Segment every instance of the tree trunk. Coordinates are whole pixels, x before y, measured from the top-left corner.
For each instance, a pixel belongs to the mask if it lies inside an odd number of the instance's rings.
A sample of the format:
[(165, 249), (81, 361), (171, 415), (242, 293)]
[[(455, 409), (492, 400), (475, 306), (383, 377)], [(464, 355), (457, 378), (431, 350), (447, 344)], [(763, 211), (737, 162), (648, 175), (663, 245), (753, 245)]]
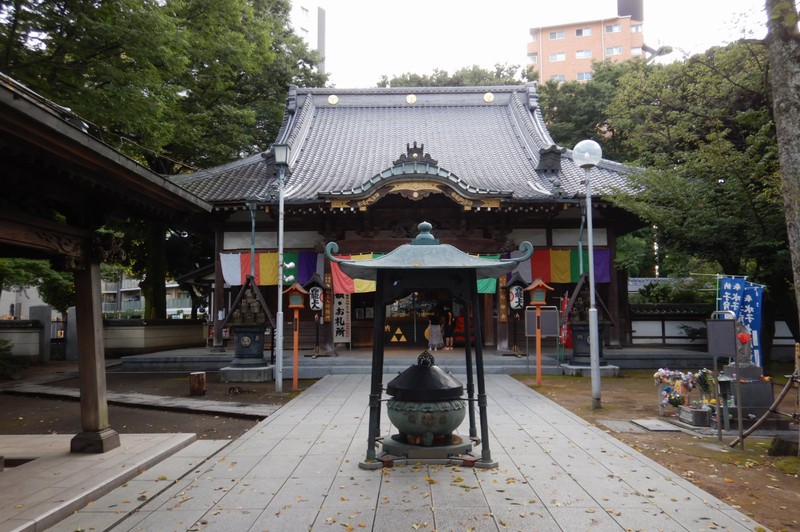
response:
[(795, 0), (766, 0), (766, 6), (768, 33), (766, 40), (769, 53), (771, 90), (773, 98), (773, 109), (776, 128), (784, 202), (793, 275), (796, 304), (800, 304), (800, 34), (798, 30), (798, 14)]
[(146, 267), (146, 278), (139, 284), (145, 296), (145, 307), (144, 318), (149, 319), (166, 319), (166, 278), (167, 266), (166, 262), (165, 237), (167, 230), (164, 224), (153, 222), (146, 222), (146, 241), (147, 252)]

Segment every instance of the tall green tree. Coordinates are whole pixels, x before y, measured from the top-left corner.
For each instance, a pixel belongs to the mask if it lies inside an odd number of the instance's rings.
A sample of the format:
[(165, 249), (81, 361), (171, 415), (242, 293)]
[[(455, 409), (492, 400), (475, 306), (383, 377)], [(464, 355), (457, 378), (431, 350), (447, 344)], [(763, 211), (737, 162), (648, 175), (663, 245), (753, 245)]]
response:
[(658, 226), (662, 243), (720, 263), (726, 273), (747, 273), (763, 279), (785, 269), (786, 261), (775, 261), (777, 254), (787, 251), (781, 203), (774, 124), (771, 117), (766, 79), (766, 51), (762, 45), (741, 42), (722, 48), (713, 48), (684, 62), (667, 65), (650, 65), (627, 73), (621, 78), (618, 92), (608, 109), (610, 126), (614, 129), (627, 131), (623, 146), (629, 159), (648, 169), (634, 177), (634, 183), (642, 186), (638, 194), (618, 198), (622, 204)]
[[(88, 120), (90, 132), (160, 174), (175, 174), (190, 168), (213, 166), (264, 150), (276, 135), (282, 119), (288, 85), (319, 86), (327, 79), (315, 69), (319, 59), (289, 27), (289, 0), (100, 0), (92, 2), (73, 0), (0, 0), (0, 70)], [(139, 263), (147, 263), (145, 291), (153, 290), (147, 300), (153, 305), (147, 317), (158, 318), (166, 315), (166, 299), (158, 292), (171, 268), (159, 258), (167, 255), (165, 239), (169, 232), (183, 233), (187, 228), (161, 227), (149, 228), (127, 240), (143, 238)]]
[(716, 47), (681, 62), (668, 65), (646, 65), (629, 71), (620, 78), (617, 93), (607, 110), (610, 129), (625, 132), (622, 147), (627, 159), (646, 169), (632, 178), (639, 191), (636, 195), (618, 195), (616, 201), (658, 228), (658, 242), (663, 247), (721, 265), (721, 273), (748, 275), (751, 280), (767, 285), (766, 323), (776, 309), (793, 325), (796, 312), (793, 298), (787, 298), (786, 281), (790, 266), (782, 201), (775, 128), (770, 102), (770, 88), (767, 82), (767, 53), (763, 43), (741, 41), (725, 47)]
[(794, 304), (800, 307), (800, 37), (798, 7), (794, 0), (766, 0), (766, 6), (768, 34), (766, 40), (769, 55), (772, 101), (781, 171), (781, 182), (793, 276), (786, 279), (787, 285), (793, 285)]
[(387, 75), (383, 75), (377, 85), (379, 87), (448, 87), (471, 86), (510, 85), (520, 84), (534, 80), (518, 65), (496, 64), (493, 71), (476, 65), (460, 68), (451, 75), (446, 70), (434, 69), (431, 74), (406, 73), (399, 76), (395, 76), (390, 79)]
[[(556, 141), (568, 147), (583, 138), (593, 138), (603, 144), (605, 156), (638, 166), (644, 170), (631, 178), (639, 193), (633, 195), (621, 194), (614, 198), (618, 204), (634, 212), (655, 229), (627, 236), (620, 250), (647, 252), (646, 261), (625, 255), (622, 262), (633, 271), (646, 271), (655, 266), (649, 234), (659, 243), (658, 264), (664, 275), (684, 275), (686, 263), (706, 273), (717, 263), (716, 272), (748, 275), (750, 279), (768, 286), (767, 323), (776, 309), (789, 323), (797, 337), (795, 297), (787, 288), (792, 281), (783, 201), (800, 203), (800, 184), (788, 195), (785, 174), (782, 189), (776, 128), (780, 113), (774, 112), (771, 98), (777, 82), (769, 83), (768, 52), (764, 42), (740, 41), (725, 47), (716, 47), (683, 61), (661, 66), (643, 61), (595, 64), (596, 74), (588, 83), (544, 84), (541, 89), (542, 112)], [(797, 69), (793, 81), (785, 79), (778, 84), (793, 101), (780, 112), (799, 109)], [(796, 11), (791, 10), (796, 19), (782, 15), (772, 18), (789, 24), (794, 61), (798, 60)], [(800, 120), (786, 132), (797, 143)], [(790, 153), (800, 153), (799, 144)], [(785, 67), (788, 59), (778, 61)]]
[(64, 315), (68, 308), (75, 304), (75, 297), (74, 282), (71, 274), (53, 270), (49, 262), (45, 260), (5, 258), (0, 258), (0, 290), (15, 290), (27, 288), (36, 288), (42, 300)]
[(609, 61), (593, 62), (593, 78), (587, 82), (560, 82), (549, 80), (538, 87), (543, 117), (554, 140), (561, 145), (570, 148), (585, 139), (595, 139), (602, 142), (604, 156), (613, 160), (623, 160), (626, 154), (622, 144), (626, 131), (613, 128), (609, 121), (609, 106), (616, 96), (622, 76), (628, 72), (646, 68), (646, 64), (638, 59), (619, 63)]

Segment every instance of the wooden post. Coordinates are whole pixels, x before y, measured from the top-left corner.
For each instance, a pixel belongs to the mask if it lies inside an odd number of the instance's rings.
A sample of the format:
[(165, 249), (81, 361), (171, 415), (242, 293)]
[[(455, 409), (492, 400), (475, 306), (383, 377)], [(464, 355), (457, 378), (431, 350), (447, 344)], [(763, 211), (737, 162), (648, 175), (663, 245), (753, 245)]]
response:
[(540, 387), (542, 383), (541, 379), (542, 377), (541, 366), (542, 362), (541, 321), (541, 305), (536, 305), (536, 386)]
[(193, 372), (189, 374), (189, 378), (190, 396), (202, 396), (206, 395), (207, 385), (205, 372)]
[(79, 269), (74, 272), (76, 291), (76, 320), (79, 357), (80, 405), (82, 432), (73, 437), (70, 443), (71, 453), (103, 453), (120, 446), (119, 434), (109, 427), (105, 365), (105, 356), (101, 308), (101, 282), (99, 261), (91, 261), (84, 269)]
[(298, 391), (299, 355), (299, 308), (294, 308), (294, 326), (293, 349), (293, 391)]

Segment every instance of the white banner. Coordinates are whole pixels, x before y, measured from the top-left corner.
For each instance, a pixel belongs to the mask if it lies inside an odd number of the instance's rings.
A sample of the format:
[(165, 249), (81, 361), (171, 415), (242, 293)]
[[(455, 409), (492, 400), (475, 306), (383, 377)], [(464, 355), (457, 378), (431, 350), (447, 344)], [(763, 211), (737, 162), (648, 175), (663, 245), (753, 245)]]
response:
[(351, 343), (351, 298), (350, 294), (333, 294), (333, 319), (332, 323), (333, 329), (333, 339), (334, 343)]

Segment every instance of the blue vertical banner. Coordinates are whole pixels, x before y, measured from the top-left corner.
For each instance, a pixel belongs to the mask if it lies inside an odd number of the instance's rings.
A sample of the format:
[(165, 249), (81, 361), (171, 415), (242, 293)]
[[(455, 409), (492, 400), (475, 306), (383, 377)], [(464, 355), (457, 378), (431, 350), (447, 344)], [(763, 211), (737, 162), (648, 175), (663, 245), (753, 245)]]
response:
[(760, 339), (762, 316), (762, 309), (763, 287), (754, 284), (742, 278), (728, 277), (722, 277), (719, 285), (717, 311), (732, 311), (735, 315), (736, 319), (747, 327), (752, 339), (752, 355), (751, 362), (759, 366), (762, 364)]
[(738, 319), (744, 294), (744, 289), (746, 281), (742, 278), (724, 277), (720, 279), (718, 295), (717, 311), (732, 311)]
[(743, 303), (740, 310), (739, 319), (749, 330), (752, 338), (752, 356), (751, 361), (756, 365), (761, 366), (762, 362), (760, 340), (762, 313), (761, 305), (762, 305), (763, 288), (748, 282), (744, 289)]

